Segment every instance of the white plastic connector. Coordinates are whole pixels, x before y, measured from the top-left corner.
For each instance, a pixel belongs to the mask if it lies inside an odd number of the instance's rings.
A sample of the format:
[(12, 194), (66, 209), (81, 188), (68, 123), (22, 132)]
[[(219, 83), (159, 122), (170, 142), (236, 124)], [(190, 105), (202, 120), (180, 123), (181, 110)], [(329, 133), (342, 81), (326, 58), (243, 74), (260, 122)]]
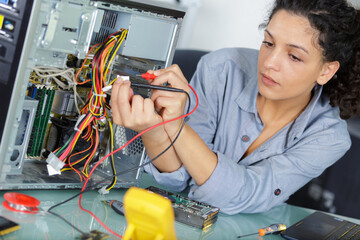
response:
[(65, 163), (62, 162), (56, 155), (51, 152), (48, 157), (46, 161), (48, 163), (47, 165), (48, 173), (51, 177), (51, 175), (59, 174), (59, 175), (61, 174), (60, 170), (64, 167)]
[(99, 194), (103, 195), (108, 194), (109, 194), (109, 192), (106, 188), (106, 186), (104, 186), (98, 190)]
[(117, 75), (117, 78), (120, 78), (118, 77), (123, 78), (121, 79), (125, 82), (126, 81), (130, 81), (130, 76), (123, 76)]
[(102, 91), (105, 93), (111, 89), (112, 87), (112, 85), (109, 85), (104, 87), (103, 86)]
[[(108, 92), (111, 88), (112, 90), (112, 86), (114, 85), (108, 85), (104, 87), (103, 86), (102, 90), (104, 93)], [(130, 77), (128, 76), (123, 76), (117, 75), (117, 78), (120, 78), (121, 77), (124, 82), (126, 81), (130, 81)]]

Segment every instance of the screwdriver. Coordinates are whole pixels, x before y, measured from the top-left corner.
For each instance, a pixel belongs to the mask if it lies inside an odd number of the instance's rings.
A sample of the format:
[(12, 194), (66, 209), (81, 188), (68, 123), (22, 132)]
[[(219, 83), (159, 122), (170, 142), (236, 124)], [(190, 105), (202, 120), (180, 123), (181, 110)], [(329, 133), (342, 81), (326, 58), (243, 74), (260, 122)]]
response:
[(269, 226), (264, 228), (259, 229), (257, 233), (253, 233), (240, 236), (236, 237), (239, 238), (241, 238), (254, 235), (259, 234), (259, 236), (262, 236), (275, 233), (280, 233), (282, 231), (286, 230), (286, 226), (283, 224), (273, 224)]
[(137, 76), (141, 76), (141, 78), (143, 78), (147, 80), (152, 80), (156, 78), (157, 76), (153, 74), (151, 74), (147, 72), (148, 73), (139, 74), (141, 75), (135, 75)]

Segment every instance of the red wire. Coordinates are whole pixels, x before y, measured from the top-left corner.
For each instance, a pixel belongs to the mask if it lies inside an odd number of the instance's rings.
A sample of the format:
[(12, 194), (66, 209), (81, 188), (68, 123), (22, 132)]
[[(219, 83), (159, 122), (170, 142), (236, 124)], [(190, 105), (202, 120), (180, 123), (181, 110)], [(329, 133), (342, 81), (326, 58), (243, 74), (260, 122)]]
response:
[[(81, 133), (82, 132), (78, 131), (77, 132), (72, 140), (66, 150), (59, 158), (62, 162), (65, 158), (65, 157), (69, 155), (74, 144), (76, 144), (77, 138)], [(85, 129), (86, 126), (84, 126), (86, 122), (86, 119), (91, 119), (86, 123), (89, 124), (93, 121), (94, 117), (95, 116), (89, 115), (85, 117), (85, 118), (81, 124), (81, 125), (77, 128), (81, 130)]]
[[(186, 117), (194, 113), (197, 108), (199, 103), (198, 96), (194, 89), (189, 85), (188, 85), (194, 93), (196, 98), (196, 105), (194, 109), (191, 112), (173, 119), (157, 124), (139, 133), (125, 144), (121, 147), (108, 154), (105, 156), (99, 161), (96, 164), (92, 169), (86, 180), (82, 189), (82, 191), (84, 191), (89, 180), (94, 171), (102, 161), (103, 161), (112, 155), (126, 147), (136, 139), (145, 133), (157, 127), (173, 121), (175, 121)], [(83, 208), (81, 204), (82, 194), (80, 194), (79, 197), (79, 208), (84, 211), (88, 213), (98, 221), (100, 225), (101, 225), (107, 230), (114, 235), (120, 238), (122, 238), (122, 236), (118, 234), (106, 226), (95, 214), (88, 210)]]
[(85, 164), (84, 167), (85, 168), (87, 168), (90, 162), (94, 156), (96, 152), (99, 142), (99, 136), (98, 131), (99, 130), (95, 129), (96, 136), (95, 145), (93, 150), (91, 154), (88, 158), (88, 159)]

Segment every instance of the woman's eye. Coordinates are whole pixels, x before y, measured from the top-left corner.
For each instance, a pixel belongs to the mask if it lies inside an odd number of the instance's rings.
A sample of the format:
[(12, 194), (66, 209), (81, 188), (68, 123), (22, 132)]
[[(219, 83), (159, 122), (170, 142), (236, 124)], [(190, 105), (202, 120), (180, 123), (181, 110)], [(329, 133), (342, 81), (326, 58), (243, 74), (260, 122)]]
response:
[(302, 60), (294, 55), (292, 54), (290, 54), (290, 58), (294, 61), (298, 62), (302, 62)]
[(274, 44), (270, 42), (266, 41), (263, 41), (263, 44), (267, 47), (272, 47)]

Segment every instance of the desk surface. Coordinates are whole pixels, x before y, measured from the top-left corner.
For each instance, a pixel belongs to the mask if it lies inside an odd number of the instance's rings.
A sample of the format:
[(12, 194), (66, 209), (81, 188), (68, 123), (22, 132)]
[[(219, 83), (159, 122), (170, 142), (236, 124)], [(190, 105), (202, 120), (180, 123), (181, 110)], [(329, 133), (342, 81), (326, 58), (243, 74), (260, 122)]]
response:
[[(218, 220), (209, 231), (203, 232), (199, 229), (195, 228), (176, 222), (175, 226), (178, 239), (236, 239), (240, 235), (255, 232), (260, 228), (276, 223), (283, 223), (289, 226), (295, 223), (314, 211), (285, 204), (264, 213), (254, 214), (239, 214), (231, 216), (223, 214), (219, 214)], [(3, 239), (15, 240), (20, 239), (75, 239), (81, 235), (60, 219), (52, 215), (36, 215), (11, 212), (0, 206), (0, 215), (19, 223), (21, 225), (21, 229), (3, 237)], [(100, 201), (105, 200), (115, 199), (122, 200), (126, 189), (115, 189), (106, 195), (99, 195), (96, 191), (88, 192), (83, 195), (82, 206), (91, 211), (103, 221), (110, 228), (121, 235), (125, 232), (126, 225), (125, 217), (117, 214), (110, 208)], [(93, 217), (79, 209), (78, 204), (78, 198), (77, 198), (53, 210), (74, 224), (84, 232), (89, 232), (93, 230), (106, 231)], [(80, 191), (76, 190), (28, 190), (26, 191), (18, 191), (40, 199), (41, 204), (40, 207), (46, 209), (74, 195)], [(140, 186), (145, 188), (151, 185), (157, 186), (151, 176), (144, 173)], [(270, 235), (263, 237), (264, 240), (277, 239), (283, 239), (279, 236), (275, 235)], [(249, 237), (243, 239), (263, 239), (260, 237)], [(3, 195), (4, 191), (2, 191), (0, 200), (3, 201)], [(360, 220), (348, 219), (359, 223)], [(118, 239), (113, 236), (109, 239)]]

